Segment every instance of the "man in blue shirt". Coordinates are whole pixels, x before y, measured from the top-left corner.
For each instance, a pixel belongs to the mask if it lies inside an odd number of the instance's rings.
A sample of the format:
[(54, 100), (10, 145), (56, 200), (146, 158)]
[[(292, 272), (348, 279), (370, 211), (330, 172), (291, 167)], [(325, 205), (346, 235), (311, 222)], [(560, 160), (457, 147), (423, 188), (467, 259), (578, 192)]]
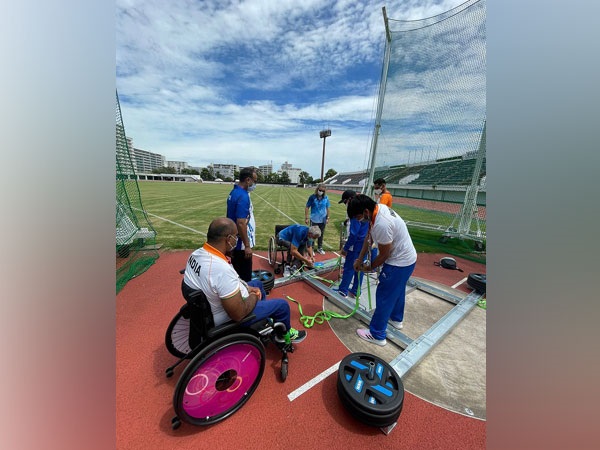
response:
[(241, 279), (247, 282), (252, 280), (252, 248), (255, 244), (255, 221), (253, 213), (253, 207), (249, 193), (255, 189), (257, 184), (257, 173), (255, 167), (248, 167), (241, 170), (239, 176), (239, 181), (230, 193), (227, 200), (227, 211), (226, 216), (235, 222), (238, 230), (236, 246), (232, 252), (231, 257), (232, 264)]
[[(324, 184), (319, 184), (316, 189), (314, 194), (311, 194), (308, 199), (305, 208), (305, 223), (314, 226), (318, 226), (321, 232), (320, 236), (318, 239), (318, 247), (317, 252), (321, 254), (325, 253), (322, 247), (323, 243), (323, 236), (326, 225), (329, 221), (329, 211), (330, 203), (326, 193), (326, 189)], [(309, 211), (310, 213), (310, 222), (309, 219)]]
[[(311, 227), (295, 224), (296, 225), (291, 225), (280, 231), (278, 236), (279, 240), (279, 245), (289, 246), (292, 258), (294, 258), (304, 263), (307, 267), (312, 268), (314, 263), (313, 241), (321, 235), (321, 232), (318, 226), (311, 226)], [(304, 256), (308, 252), (308, 257)]]

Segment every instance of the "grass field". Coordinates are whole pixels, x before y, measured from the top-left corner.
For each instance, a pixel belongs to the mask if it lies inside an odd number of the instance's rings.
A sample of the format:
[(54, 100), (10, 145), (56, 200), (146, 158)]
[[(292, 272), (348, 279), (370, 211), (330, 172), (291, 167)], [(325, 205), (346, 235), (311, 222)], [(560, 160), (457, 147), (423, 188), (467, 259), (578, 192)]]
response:
[[(143, 205), (157, 234), (156, 243), (162, 245), (162, 249), (195, 249), (204, 243), (209, 223), (215, 218), (226, 214), (226, 199), (233, 186), (229, 183), (220, 184), (172, 182), (140, 181), (139, 186)], [(269, 238), (274, 234), (275, 225), (299, 223), (304, 225), (304, 208), (309, 195), (315, 190), (292, 187), (275, 187), (260, 185), (251, 195), (257, 229), (256, 250), (266, 250)], [(485, 263), (485, 255), (472, 253), (473, 247), (472, 243), (453, 239), (444, 245), (437, 241), (441, 234), (429, 231), (409, 229), (418, 252), (447, 253), (479, 261)], [(331, 203), (330, 212), (330, 223), (324, 232), (324, 249), (334, 251), (339, 250), (340, 234), (340, 224), (346, 219), (346, 207), (338, 202), (342, 194), (327, 192)], [(452, 222), (453, 214), (426, 210), (408, 206), (394, 205), (394, 209), (406, 220), (446, 226)]]

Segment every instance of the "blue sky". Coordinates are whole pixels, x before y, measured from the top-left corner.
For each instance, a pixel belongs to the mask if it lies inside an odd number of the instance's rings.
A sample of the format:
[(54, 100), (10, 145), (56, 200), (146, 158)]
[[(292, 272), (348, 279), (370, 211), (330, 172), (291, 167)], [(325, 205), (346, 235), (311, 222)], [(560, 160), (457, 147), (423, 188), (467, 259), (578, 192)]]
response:
[(117, 88), (126, 132), (136, 147), (165, 155), (168, 160), (185, 161), (194, 166), (205, 166), (211, 163), (230, 163), (242, 166), (272, 163), (275, 171), (286, 161), (316, 178), (320, 177), (323, 140), (318, 137), (320, 129), (329, 128), (333, 131), (326, 143), (325, 170), (332, 168), (339, 172), (363, 170), (368, 163), (383, 56), (385, 30), (381, 10), (384, 5), (391, 19), (412, 20), (430, 17), (462, 4), (464, 0), (396, 0), (383, 2), (350, 0), (330, 1), (312, 0), (188, 1), (140, 0), (117, 0), (116, 31)]

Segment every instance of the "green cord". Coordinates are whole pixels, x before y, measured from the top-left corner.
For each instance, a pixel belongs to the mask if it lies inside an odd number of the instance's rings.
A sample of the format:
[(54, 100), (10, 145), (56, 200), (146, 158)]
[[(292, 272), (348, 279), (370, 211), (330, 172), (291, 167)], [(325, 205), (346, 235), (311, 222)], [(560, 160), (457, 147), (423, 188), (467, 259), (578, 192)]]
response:
[[(356, 302), (353, 310), (348, 314), (344, 315), (331, 311), (323, 310), (318, 312), (313, 316), (304, 315), (302, 309), (301, 304), (290, 296), (286, 296), (288, 300), (292, 301), (298, 305), (300, 316), (300, 321), (304, 326), (306, 328), (311, 328), (315, 323), (321, 324), (333, 318), (346, 319), (352, 316), (357, 311), (360, 304), (359, 297), (360, 299), (360, 284), (357, 289)], [(312, 278), (321, 280), (331, 284), (335, 284), (335, 281), (316, 276), (311, 276)], [(341, 267), (341, 257), (338, 257), (337, 265)], [(370, 291), (369, 293), (369, 305), (370, 303)]]

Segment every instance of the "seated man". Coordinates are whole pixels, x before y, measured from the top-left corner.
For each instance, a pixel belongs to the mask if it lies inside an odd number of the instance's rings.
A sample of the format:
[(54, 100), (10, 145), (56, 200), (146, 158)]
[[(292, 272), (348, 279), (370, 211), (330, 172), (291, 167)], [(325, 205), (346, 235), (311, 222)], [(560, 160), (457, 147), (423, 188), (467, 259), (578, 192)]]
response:
[[(308, 268), (313, 268), (314, 258), (313, 241), (321, 235), (321, 231), (319, 227), (315, 225), (310, 227), (296, 224), (297, 225), (291, 225), (280, 231), (278, 236), (279, 240), (278, 245), (290, 248), (290, 253), (293, 258), (305, 264)], [(308, 253), (308, 257), (305, 257), (306, 253)]]
[(286, 333), (282, 338), (276, 337), (277, 342), (298, 343), (306, 339), (307, 331), (298, 331), (291, 327), (290, 320), (290, 308), (288, 302), (282, 299), (266, 299), (263, 291), (258, 287), (251, 286), (254, 282), (246, 283), (241, 279), (226, 256), (235, 248), (237, 241), (237, 226), (232, 220), (222, 216), (212, 221), (207, 232), (207, 242), (191, 254), (186, 264), (183, 282), (187, 287), (196, 290), (202, 290), (208, 299), (216, 326), (231, 320), (239, 322), (252, 312), (257, 317), (247, 326), (270, 317), (275, 322), (282, 322), (286, 328)]

